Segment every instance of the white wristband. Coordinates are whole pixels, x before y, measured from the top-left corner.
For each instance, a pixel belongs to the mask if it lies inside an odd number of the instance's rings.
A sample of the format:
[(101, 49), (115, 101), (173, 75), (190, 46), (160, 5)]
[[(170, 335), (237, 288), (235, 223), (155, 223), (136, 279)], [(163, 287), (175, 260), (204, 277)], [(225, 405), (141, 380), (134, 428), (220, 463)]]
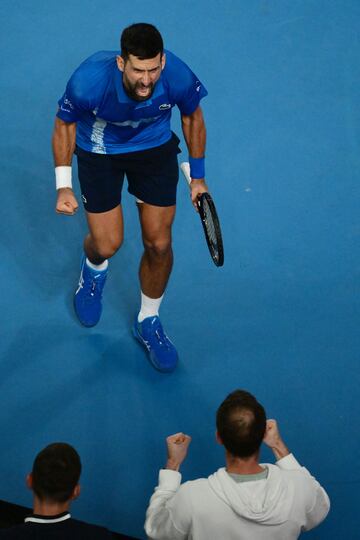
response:
[(71, 166), (58, 166), (54, 168), (56, 169), (55, 170), (56, 188), (57, 190), (61, 188), (72, 188), (72, 170)]

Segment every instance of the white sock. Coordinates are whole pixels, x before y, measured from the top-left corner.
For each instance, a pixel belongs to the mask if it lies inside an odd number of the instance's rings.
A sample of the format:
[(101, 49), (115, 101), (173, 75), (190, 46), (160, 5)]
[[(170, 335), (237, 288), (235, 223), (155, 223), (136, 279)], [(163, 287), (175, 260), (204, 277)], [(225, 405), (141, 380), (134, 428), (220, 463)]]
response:
[(141, 292), (141, 307), (140, 311), (138, 315), (138, 322), (142, 322), (145, 318), (149, 317), (158, 316), (160, 305), (162, 301), (164, 294), (159, 298), (155, 299), (148, 297)]
[(90, 268), (96, 271), (103, 271), (107, 270), (108, 266), (108, 261), (107, 259), (102, 263), (100, 265), (96, 265), (92, 263), (86, 257), (86, 265)]

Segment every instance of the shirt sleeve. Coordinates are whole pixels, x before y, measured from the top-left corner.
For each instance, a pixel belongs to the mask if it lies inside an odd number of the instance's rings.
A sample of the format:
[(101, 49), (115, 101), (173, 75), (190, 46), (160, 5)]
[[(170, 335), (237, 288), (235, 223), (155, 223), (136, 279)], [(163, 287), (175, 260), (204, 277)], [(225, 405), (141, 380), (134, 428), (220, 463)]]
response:
[(314, 493), (314, 501), (312, 506), (306, 515), (307, 518), (307, 522), (304, 528), (305, 532), (315, 527), (323, 521), (326, 517), (329, 512), (330, 508), (330, 502), (329, 498), (327, 494), (320, 484), (317, 482), (315, 478), (311, 477), (313, 481)]
[(284, 470), (292, 470), (299, 469), (303, 468), (301, 466), (292, 453), (291, 453), (286, 456), (280, 459), (276, 462), (276, 465), (280, 468)]
[(56, 116), (65, 122), (72, 123), (78, 121), (81, 115), (76, 105), (68, 96), (67, 92), (65, 92), (58, 102), (59, 108), (57, 112)]
[(191, 82), (184, 92), (182, 96), (178, 99), (177, 104), (181, 114), (185, 115), (189, 115), (193, 113), (198, 107), (202, 98), (206, 96), (208, 93), (202, 83), (198, 80), (193, 73)]
[(186, 115), (192, 114), (197, 108), (202, 98), (208, 94), (207, 90), (198, 78), (187, 65), (187, 64), (171, 53), (169, 53), (168, 63), (166, 66), (166, 73), (170, 90), (170, 95), (179, 109), (181, 114)]
[(65, 92), (58, 102), (59, 108), (56, 116), (68, 123), (77, 122), (86, 111), (91, 111), (93, 107), (89, 99), (90, 91), (84, 92), (81, 85), (75, 73), (68, 82)]
[(292, 454), (289, 455), (277, 461), (276, 464), (281, 469), (290, 471), (295, 470), (300, 472), (306, 476), (309, 489), (309, 494), (311, 502), (306, 513), (306, 523), (302, 530), (306, 531), (315, 527), (325, 519), (330, 509), (330, 500), (325, 490), (320, 484), (310, 473), (304, 466), (303, 468)]
[(158, 484), (150, 500), (149, 506), (146, 513), (145, 530), (149, 539), (154, 540), (184, 540), (188, 538), (191, 520), (189, 502), (185, 492), (180, 485), (181, 481), (181, 474), (176, 471), (166, 470), (160, 470)]

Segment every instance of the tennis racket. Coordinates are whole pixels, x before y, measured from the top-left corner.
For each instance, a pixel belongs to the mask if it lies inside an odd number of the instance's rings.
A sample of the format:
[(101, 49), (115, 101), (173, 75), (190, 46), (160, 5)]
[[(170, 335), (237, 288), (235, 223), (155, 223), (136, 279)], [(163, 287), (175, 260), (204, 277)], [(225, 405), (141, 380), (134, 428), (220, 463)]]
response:
[[(205, 192), (200, 195), (197, 202), (200, 216), (208, 247), (213, 261), (216, 266), (222, 266), (224, 263), (224, 253), (222, 237), (220, 225), (214, 202), (209, 193)], [(185, 178), (190, 186), (191, 181), (190, 172), (190, 166), (188, 162), (182, 162), (180, 167)]]

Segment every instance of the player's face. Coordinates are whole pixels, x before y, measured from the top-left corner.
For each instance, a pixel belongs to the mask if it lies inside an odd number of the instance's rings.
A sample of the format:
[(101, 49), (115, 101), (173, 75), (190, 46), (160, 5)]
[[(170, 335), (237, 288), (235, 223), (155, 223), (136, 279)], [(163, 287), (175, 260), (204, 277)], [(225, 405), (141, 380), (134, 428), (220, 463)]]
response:
[(155, 85), (160, 76), (165, 64), (165, 56), (159, 53), (155, 58), (142, 60), (137, 57), (130, 54), (128, 59), (126, 61), (120, 56), (117, 57), (118, 68), (123, 72), (123, 84), (128, 95), (133, 99), (139, 101), (144, 101), (150, 98), (153, 93)]

